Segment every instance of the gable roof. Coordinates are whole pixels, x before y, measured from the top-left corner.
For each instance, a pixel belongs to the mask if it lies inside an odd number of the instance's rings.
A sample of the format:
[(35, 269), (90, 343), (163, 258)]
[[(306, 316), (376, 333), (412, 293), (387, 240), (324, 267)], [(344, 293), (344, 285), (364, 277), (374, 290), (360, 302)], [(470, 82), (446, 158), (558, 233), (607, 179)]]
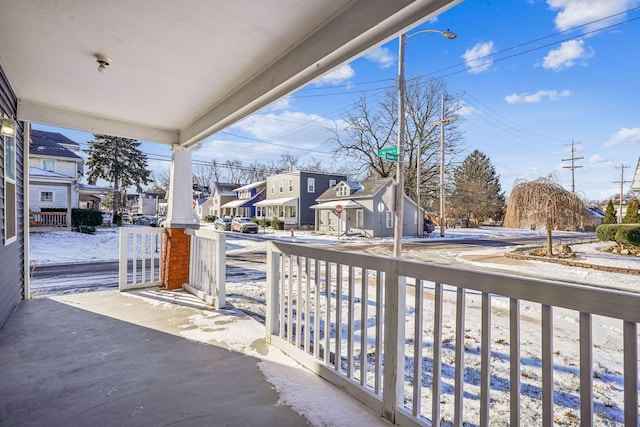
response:
[(32, 130), (29, 148), (29, 153), (33, 155), (55, 157), (78, 160), (82, 160), (83, 158), (71, 151), (60, 144), (80, 146), (78, 144), (66, 137), (58, 133)]
[(225, 183), (217, 182), (213, 184), (213, 190), (210, 195), (216, 194), (220, 194), (219, 195), (236, 197), (236, 193), (233, 190), (237, 189), (241, 185), (233, 183)]
[[(359, 183), (348, 181), (342, 181), (335, 186), (326, 190), (316, 200), (319, 202), (333, 200), (362, 199), (371, 198), (380, 192), (384, 187), (390, 183), (393, 183), (393, 178), (386, 178), (377, 180), (363, 181)], [(357, 190), (351, 194), (343, 196), (338, 196), (336, 190), (342, 183)]]

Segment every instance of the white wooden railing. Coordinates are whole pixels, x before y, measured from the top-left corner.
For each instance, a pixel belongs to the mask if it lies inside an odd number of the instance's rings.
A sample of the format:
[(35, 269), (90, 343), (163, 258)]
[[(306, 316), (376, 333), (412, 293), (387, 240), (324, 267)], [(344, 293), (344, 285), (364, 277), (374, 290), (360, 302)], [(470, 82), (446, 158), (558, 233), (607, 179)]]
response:
[(162, 285), (161, 270), (161, 261), (163, 257), (165, 232), (165, 228), (141, 227), (120, 227), (119, 290), (122, 291)]
[(430, 265), (422, 263), (308, 247), (271, 241), (268, 245), (267, 302), (267, 333), (269, 341), (310, 369), (339, 386), (389, 420), (401, 425), (531, 425), (552, 426), (555, 419), (571, 425), (590, 426), (596, 424), (636, 426), (638, 422), (638, 323), (640, 319), (640, 298), (637, 294)]
[(71, 221), (70, 220), (71, 217), (70, 212), (34, 212), (30, 211), (29, 216), (30, 226), (33, 227), (47, 226), (48, 227), (68, 227)]
[(190, 252), (189, 283), (182, 286), (185, 290), (196, 295), (216, 308), (221, 308), (225, 306), (226, 257), (226, 237), (224, 233), (212, 230), (201, 229), (197, 230), (188, 229), (184, 231), (190, 236)]

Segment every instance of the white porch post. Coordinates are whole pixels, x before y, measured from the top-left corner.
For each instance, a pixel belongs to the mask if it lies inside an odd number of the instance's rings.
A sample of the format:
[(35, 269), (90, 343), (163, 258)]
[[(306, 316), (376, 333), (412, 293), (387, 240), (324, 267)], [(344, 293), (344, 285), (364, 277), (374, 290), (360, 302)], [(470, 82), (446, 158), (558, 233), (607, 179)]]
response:
[(167, 228), (199, 228), (199, 224), (195, 217), (192, 202), (192, 180), (191, 157), (191, 149), (177, 145), (173, 145), (170, 175), (170, 185), (168, 199), (168, 204), (167, 219), (163, 225)]

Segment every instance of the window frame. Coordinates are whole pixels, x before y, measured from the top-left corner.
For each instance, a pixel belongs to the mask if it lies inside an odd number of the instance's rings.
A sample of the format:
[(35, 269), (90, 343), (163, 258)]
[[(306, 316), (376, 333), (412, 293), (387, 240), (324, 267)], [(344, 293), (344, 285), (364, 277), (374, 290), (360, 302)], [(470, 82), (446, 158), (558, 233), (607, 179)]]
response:
[[(55, 160), (47, 159), (42, 159), (41, 161), (41, 165), (42, 169), (47, 171), (54, 172), (55, 172), (56, 162)], [(52, 165), (52, 168), (47, 168), (46, 165), (48, 163)]]
[(390, 210), (386, 210), (385, 213), (385, 220), (386, 228), (393, 228), (393, 214)]
[(359, 228), (364, 228), (364, 210), (362, 209), (357, 209), (356, 212), (356, 227)]
[[(4, 204), (5, 213), (4, 224), (4, 233), (3, 238), (5, 246), (12, 243), (17, 240), (17, 225), (18, 221), (17, 214), (17, 145), (15, 136), (2, 135), (4, 163), (4, 191), (5, 195)], [(13, 209), (10, 208), (13, 204)]]
[(315, 193), (315, 177), (308, 177), (307, 180), (307, 192), (310, 193)]
[[(55, 202), (55, 193), (52, 191), (46, 191), (40, 190), (39, 192), (39, 196), (40, 202)], [(46, 193), (50, 193), (51, 195), (51, 199), (44, 200), (42, 196)]]

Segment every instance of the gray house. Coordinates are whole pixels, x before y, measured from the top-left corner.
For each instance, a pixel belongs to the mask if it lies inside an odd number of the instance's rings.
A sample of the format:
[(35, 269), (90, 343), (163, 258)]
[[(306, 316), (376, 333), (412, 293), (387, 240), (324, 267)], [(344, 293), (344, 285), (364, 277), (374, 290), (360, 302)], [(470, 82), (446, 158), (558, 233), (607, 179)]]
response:
[[(395, 187), (393, 178), (359, 182), (342, 181), (334, 187), (327, 190), (316, 199), (318, 203), (310, 207), (315, 210), (315, 229), (326, 233), (349, 234), (357, 234), (369, 237), (389, 237), (394, 235), (394, 195)], [(403, 235), (415, 235), (417, 227), (416, 218), (422, 218), (422, 215), (416, 216), (416, 204), (405, 195), (404, 199), (403, 222)]]
[(304, 171), (293, 171), (268, 177), (266, 185), (266, 199), (255, 204), (257, 208), (256, 217), (269, 219), (277, 218), (285, 222), (285, 227), (307, 228), (312, 229), (315, 224), (315, 213), (310, 207), (314, 205), (318, 196), (341, 181), (346, 180), (346, 175)]

